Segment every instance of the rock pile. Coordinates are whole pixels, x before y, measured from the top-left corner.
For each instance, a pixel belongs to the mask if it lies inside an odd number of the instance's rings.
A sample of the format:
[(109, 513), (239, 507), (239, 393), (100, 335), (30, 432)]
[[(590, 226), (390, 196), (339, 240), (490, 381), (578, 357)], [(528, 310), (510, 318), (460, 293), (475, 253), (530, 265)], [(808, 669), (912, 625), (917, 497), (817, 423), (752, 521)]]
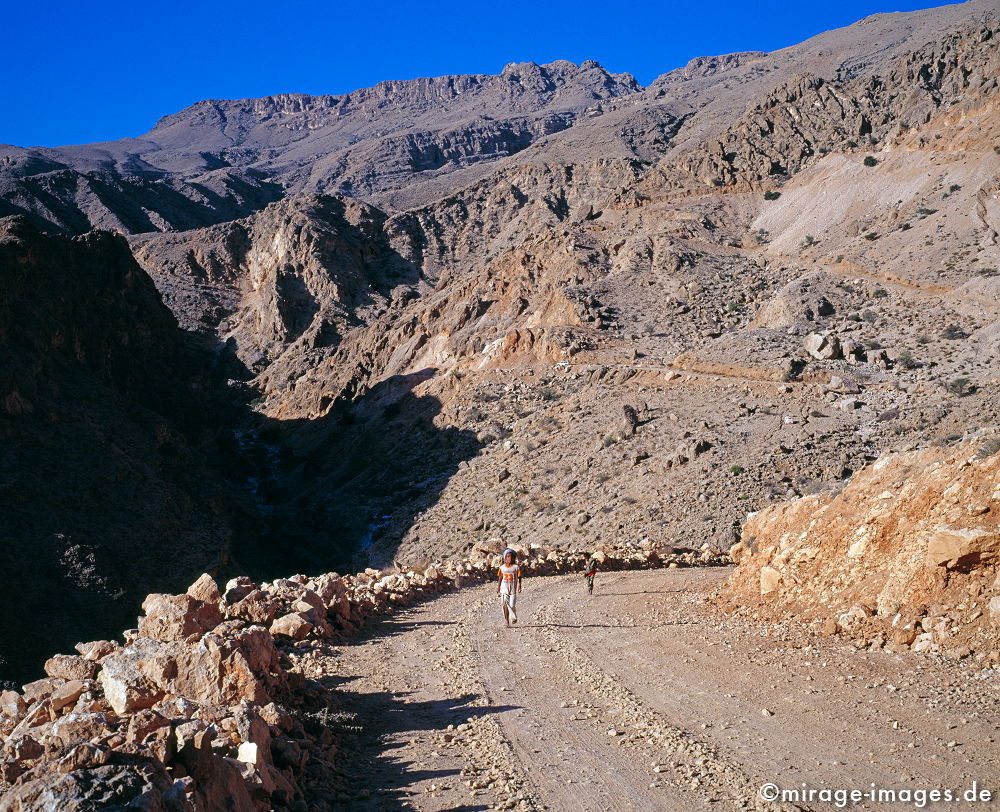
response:
[[(99, 641), (77, 644), (77, 655), (56, 655), (45, 663), (45, 677), (0, 695), (0, 786), (5, 789), (0, 810), (94, 809), (110, 803), (135, 803), (148, 810), (306, 810), (303, 787), (308, 764), (333, 760), (337, 747), (330, 737), (310, 737), (297, 710), (308, 704), (309, 685), (291, 668), (290, 649), (312, 646), (315, 639), (336, 641), (359, 630), (370, 619), (434, 594), (491, 579), (499, 560), (499, 539), (475, 546), (466, 560), (413, 569), (367, 570), (352, 577), (329, 573), (313, 578), (300, 575), (259, 585), (244, 577), (232, 579), (221, 591), (211, 577), (203, 574), (183, 595), (149, 594), (136, 628), (124, 632), (124, 643)], [(596, 553), (606, 569), (725, 564), (729, 559), (708, 549), (700, 552), (629, 548)], [(532, 546), (516, 548), (532, 576), (578, 571), (590, 553)]]
[(995, 439), (982, 438), (953, 448), (936, 448), (888, 455), (857, 473), (842, 491), (808, 496), (752, 514), (745, 525), (742, 538), (729, 552), (738, 566), (730, 581), (730, 596), (741, 602), (812, 620), (826, 632), (848, 634), (859, 647), (946, 653), (992, 663), (1000, 662), (1000, 463)]

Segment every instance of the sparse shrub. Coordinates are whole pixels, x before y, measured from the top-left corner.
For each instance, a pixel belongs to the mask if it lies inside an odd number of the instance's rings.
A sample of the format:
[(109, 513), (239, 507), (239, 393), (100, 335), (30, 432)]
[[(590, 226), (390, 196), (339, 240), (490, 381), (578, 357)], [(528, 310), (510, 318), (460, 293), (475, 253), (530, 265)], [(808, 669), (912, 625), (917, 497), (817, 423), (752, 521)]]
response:
[(950, 381), (946, 386), (946, 390), (950, 393), (961, 397), (971, 392), (970, 383), (969, 379), (965, 377), (959, 377)]
[(953, 184), (949, 186), (948, 192), (949, 194), (954, 193), (958, 191), (962, 188), (961, 185), (957, 184)]
[(844, 259), (844, 255), (837, 255), (835, 258), (835, 264), (840, 264)]
[(744, 472), (744, 468), (736, 463), (729, 468), (730, 473), (735, 476), (737, 476)]
[(908, 222), (904, 222), (900, 227), (900, 231), (905, 231), (911, 229), (912, 225)]
[(769, 233), (766, 229), (760, 228), (753, 235), (754, 239), (757, 244), (762, 244), (766, 243), (769, 239)]
[(976, 271), (976, 275), (981, 277), (985, 277), (987, 278), (996, 276), (998, 274), (998, 270), (995, 268), (981, 268)]
[(866, 310), (861, 313), (861, 319), (867, 323), (871, 323), (875, 322), (878, 318), (878, 314), (871, 310)]
[(603, 438), (602, 444), (605, 448), (609, 447), (615, 443), (615, 438), (609, 434)]
[(874, 232), (869, 232), (864, 235), (864, 239), (871, 241), (877, 240), (880, 236)]
[(930, 343), (932, 339), (925, 335), (919, 335), (916, 339), (917, 343), (921, 345), (926, 345)]
[(818, 240), (812, 235), (806, 235), (800, 245), (800, 249), (807, 248), (817, 244)]
[(870, 350), (874, 350), (882, 348), (882, 344), (876, 339), (868, 338), (870, 339), (866, 339), (862, 342), (865, 347)]
[(864, 158), (863, 162), (864, 166), (869, 167), (873, 167), (878, 164), (878, 160), (874, 157), (869, 155)]
[(954, 324), (949, 324), (941, 333), (941, 338), (949, 340), (958, 340), (967, 338), (968, 336), (960, 327)]
[(486, 417), (486, 413), (481, 409), (477, 407), (473, 407), (467, 410), (466, 414), (469, 420), (473, 422), (478, 422), (482, 420)]
[(732, 313), (737, 312), (743, 309), (743, 305), (739, 303), (734, 302), (730, 302), (726, 308), (727, 312)]
[(557, 390), (549, 386), (543, 386), (538, 391), (538, 397), (544, 401), (550, 401), (555, 400), (558, 396)]
[(929, 216), (937, 212), (937, 209), (924, 208), (922, 207), (917, 210), (918, 214), (924, 217)]
[(978, 447), (978, 448), (974, 455), (979, 459), (984, 459), (1000, 451), (1000, 437), (995, 437), (988, 440)]
[(904, 369), (912, 369), (918, 364), (910, 351), (906, 350), (901, 352), (897, 359), (897, 364)]
[(877, 288), (873, 293), (873, 298), (884, 298), (888, 297), (888, 292), (883, 288)]
[(764, 193), (764, 199), (769, 201), (778, 199), (781, 195), (781, 191), (770, 190)]

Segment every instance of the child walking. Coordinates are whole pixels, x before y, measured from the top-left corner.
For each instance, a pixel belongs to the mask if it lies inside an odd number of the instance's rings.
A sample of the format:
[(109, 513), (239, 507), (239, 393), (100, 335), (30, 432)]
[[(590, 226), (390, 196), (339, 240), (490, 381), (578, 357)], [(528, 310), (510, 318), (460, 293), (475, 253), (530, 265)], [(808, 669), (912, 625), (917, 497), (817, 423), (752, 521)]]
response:
[(591, 555), (585, 565), (585, 577), (587, 586), (588, 594), (593, 594), (594, 583), (594, 579), (598, 570), (599, 565), (595, 555)]
[(514, 550), (508, 548), (503, 555), (503, 562), (498, 571), (498, 580), (497, 593), (501, 598), (504, 619), (508, 627), (517, 623), (516, 608), (516, 595), (521, 592), (522, 571), (520, 566), (516, 563), (517, 555)]

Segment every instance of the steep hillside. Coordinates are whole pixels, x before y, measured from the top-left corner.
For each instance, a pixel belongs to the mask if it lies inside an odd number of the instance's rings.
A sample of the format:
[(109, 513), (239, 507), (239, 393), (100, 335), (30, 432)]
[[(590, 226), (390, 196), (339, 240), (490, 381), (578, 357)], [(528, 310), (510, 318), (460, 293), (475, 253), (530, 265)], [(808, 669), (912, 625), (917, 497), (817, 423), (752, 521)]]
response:
[(0, 643), (0, 680), (25, 679), (47, 655), (94, 633), (115, 633), (135, 615), (135, 607), (151, 587), (176, 588), (202, 569), (214, 569), (253, 544), (252, 508), (217, 469), (232, 462), (216, 441), (217, 421), (205, 418), (215, 400), (206, 391), (208, 381), (148, 276), (134, 261), (122, 237), (98, 231), (75, 239), (42, 235), (21, 219), (0, 219), (0, 453), (2, 460), (0, 555), (10, 585), (0, 598), (6, 621)]

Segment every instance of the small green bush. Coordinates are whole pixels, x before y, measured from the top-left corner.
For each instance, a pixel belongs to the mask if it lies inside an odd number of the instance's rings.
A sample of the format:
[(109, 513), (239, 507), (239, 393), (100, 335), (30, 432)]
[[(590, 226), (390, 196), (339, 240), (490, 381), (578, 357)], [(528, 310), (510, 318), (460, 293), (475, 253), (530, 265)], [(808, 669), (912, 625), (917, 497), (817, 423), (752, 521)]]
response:
[(1000, 451), (1000, 437), (989, 439), (979, 447), (974, 455), (979, 459), (984, 459)]
[(971, 390), (969, 385), (970, 383), (969, 379), (965, 377), (959, 377), (950, 381), (946, 386), (947, 391), (960, 397), (968, 394)]
[(897, 361), (898, 365), (904, 369), (912, 369), (918, 364), (910, 351), (906, 350), (899, 354)]
[(878, 160), (872, 156), (866, 156), (863, 161), (864, 166), (869, 167), (873, 167), (878, 164)]
[(774, 190), (770, 190), (764, 193), (764, 199), (768, 201), (776, 200), (781, 196), (781, 192)]
[(967, 338), (968, 336), (961, 328), (954, 324), (949, 324), (941, 333), (941, 338), (949, 340), (958, 340)]
[(733, 464), (729, 470), (731, 474), (736, 475), (743, 473), (744, 469), (743, 467), (737, 464)]

